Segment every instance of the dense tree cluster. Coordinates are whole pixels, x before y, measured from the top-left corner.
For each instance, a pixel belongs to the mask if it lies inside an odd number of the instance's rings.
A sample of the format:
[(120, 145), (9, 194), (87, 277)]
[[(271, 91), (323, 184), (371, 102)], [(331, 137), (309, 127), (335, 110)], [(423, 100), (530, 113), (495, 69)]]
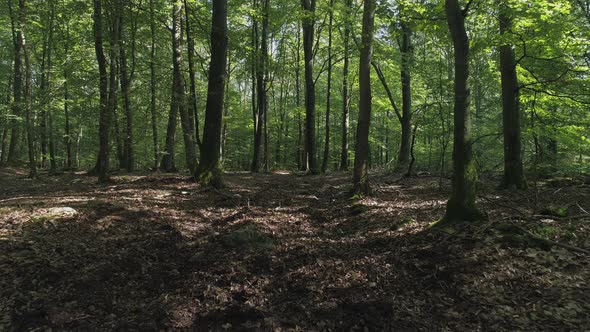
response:
[(360, 195), (370, 191), (369, 170), (385, 168), (414, 175), (418, 170), (453, 177), (453, 192), (446, 215), (447, 220), (481, 218), (475, 204), (477, 174), (496, 172), (503, 174), (502, 187), (523, 190), (527, 185), (525, 174), (533, 176), (562, 172), (588, 172), (590, 155), (590, 1), (586, 0), (419, 0), (243, 0), (179, 1), (147, 0), (7, 0), (0, 3), (0, 119), (0, 166), (28, 165), (32, 178), (40, 167), (51, 172), (87, 168), (105, 182), (111, 169), (157, 169), (167, 173), (186, 168), (202, 183), (222, 186), (222, 169), (258, 172), (289, 168), (316, 173), (353, 168), (354, 191)]

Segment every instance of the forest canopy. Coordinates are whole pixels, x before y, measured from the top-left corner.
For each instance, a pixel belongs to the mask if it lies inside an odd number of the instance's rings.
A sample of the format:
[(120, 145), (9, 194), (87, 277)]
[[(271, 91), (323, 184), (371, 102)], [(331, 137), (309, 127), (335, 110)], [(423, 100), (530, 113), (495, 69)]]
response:
[[(0, 90), (4, 101), (0, 111), (1, 164), (22, 165), (28, 162), (28, 139), (37, 167), (52, 169), (95, 169), (99, 144), (100, 72), (95, 50), (95, 33), (100, 33), (106, 82), (105, 111), (110, 118), (108, 142), (110, 169), (195, 169), (202, 149), (212, 49), (211, 1), (103, 0), (98, 14), (90, 1), (8, 1), (1, 2), (0, 29)], [(354, 159), (360, 105), (359, 62), (363, 46), (361, 1), (308, 1), (309, 9), (297, 1), (237, 0), (227, 4), (227, 51), (219, 158), (221, 169), (265, 171), (283, 169), (309, 169), (319, 172), (348, 169)], [(526, 172), (534, 174), (588, 173), (589, 140), (589, 2), (582, 0), (538, 1), (502, 0), (459, 1), (469, 41), (469, 76), (474, 164), (480, 174), (503, 171), (502, 120), (503, 75), (502, 68), (514, 67), (513, 93), (519, 97), (516, 104), (521, 134), (521, 158)], [(445, 1), (403, 1), (385, 0), (376, 2), (370, 76), (373, 82), (367, 160), (369, 168), (406, 169), (413, 159), (413, 171), (447, 174), (451, 170), (453, 146), (454, 52), (445, 15)], [(313, 106), (305, 98), (313, 93)]]

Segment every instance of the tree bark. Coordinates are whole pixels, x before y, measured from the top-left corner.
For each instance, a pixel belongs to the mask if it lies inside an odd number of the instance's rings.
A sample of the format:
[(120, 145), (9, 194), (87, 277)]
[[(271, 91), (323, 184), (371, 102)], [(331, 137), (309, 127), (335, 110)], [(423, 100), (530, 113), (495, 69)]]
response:
[(330, 123), (331, 101), (332, 70), (332, 38), (333, 22), (334, 0), (330, 0), (329, 9), (328, 38), (328, 62), (327, 66), (328, 74), (327, 83), (326, 106), (325, 133), (325, 142), (323, 158), (321, 169), (321, 173), (326, 173), (330, 157)]
[[(268, 46), (269, 0), (262, 0), (262, 28), (260, 38), (260, 48), (258, 52), (256, 69), (257, 91), (257, 102), (258, 102), (255, 122), (254, 147), (253, 158), (251, 167), (251, 171), (256, 173), (260, 171), (260, 162), (261, 148), (263, 136), (263, 131), (265, 131), (265, 122), (266, 114), (268, 110), (267, 81)], [(257, 37), (257, 28), (255, 28), (255, 34)]]
[(224, 105), (225, 83), (225, 70), (227, 62), (227, 49), (228, 41), (227, 18), (227, 0), (213, 0), (211, 39), (211, 60), (209, 68), (209, 76), (203, 142), (203, 148), (201, 152), (199, 165), (196, 174), (197, 180), (203, 185), (208, 186), (210, 185), (218, 188), (223, 186), (222, 173), (220, 166), (220, 147), (222, 119)]
[[(515, 55), (513, 47), (510, 43), (506, 42), (500, 48), (500, 65), (502, 88), (502, 102), (503, 126), (504, 148), (504, 175), (501, 187), (505, 188), (526, 189), (527, 187), (523, 169), (521, 145), (520, 110), (520, 102), (518, 80), (516, 69), (516, 64)], [(500, 33), (503, 37), (509, 34), (512, 27), (513, 18), (511, 16), (511, 10), (506, 0), (500, 1), (499, 20)]]
[(120, 74), (120, 83), (123, 100), (123, 106), (125, 117), (125, 132), (123, 148), (124, 163), (128, 172), (134, 171), (135, 161), (134, 155), (133, 130), (133, 113), (131, 107), (130, 91), (132, 82), (130, 76), (128, 75), (127, 58), (125, 47), (123, 43), (124, 37), (123, 33), (124, 29), (124, 22), (123, 18), (124, 8), (122, 0), (118, 0), (118, 9), (120, 13), (119, 36), (119, 40), (121, 44), (119, 48), (120, 64), (119, 68)]
[(151, 118), (154, 164), (154, 170), (159, 169), (159, 150), (158, 127), (157, 123), (156, 100), (156, 79), (155, 66), (156, 44), (155, 38), (156, 34), (155, 27), (154, 0), (150, 0), (149, 6), (150, 18), (150, 35), (151, 39), (150, 50), (150, 108)]
[(365, 0), (363, 12), (362, 45), (361, 43), (359, 71), (359, 91), (360, 95), (359, 104), (359, 114), (357, 128), (357, 134), (353, 175), (353, 190), (354, 194), (370, 194), (370, 186), (368, 177), (369, 149), (369, 132), (372, 106), (371, 83), (370, 77), (372, 53), (373, 49), (374, 17), (376, 5), (375, 0)]
[(447, 222), (468, 221), (475, 221), (483, 218), (482, 214), (475, 206), (477, 173), (472, 156), (471, 118), (469, 108), (470, 97), (469, 80), (469, 41), (465, 27), (466, 12), (460, 6), (458, 0), (446, 0), (445, 5), (446, 15), (454, 49), (455, 76), (454, 89), (455, 98), (454, 113), (454, 133), (453, 162), (454, 172), (452, 184), (452, 192), (443, 221)]
[(29, 54), (26, 41), (25, 32), (26, 8), (26, 0), (19, 0), (19, 28), (17, 34), (17, 41), (24, 56), (25, 68), (25, 84), (24, 88), (25, 100), (25, 117), (27, 140), (29, 167), (29, 178), (37, 178), (37, 170), (35, 148), (33, 121), (32, 98), (32, 71)]
[[(0, 167), (4, 166), (6, 161), (7, 153), (7, 147), (8, 135), (10, 123), (7, 119), (4, 119), (2, 129), (2, 134), (0, 140)], [(8, 74), (8, 82), (6, 96), (6, 105), (10, 105), (11, 101), (12, 76)]]
[(166, 136), (165, 144), (165, 148), (160, 165), (160, 170), (164, 172), (176, 172), (175, 157), (175, 141), (177, 124), (178, 110), (176, 103), (171, 103), (168, 119), (167, 129)]
[[(64, 129), (65, 133), (64, 138), (66, 149), (66, 169), (71, 170), (73, 166), (72, 140), (71, 133), (71, 129), (69, 109), (69, 102), (70, 98), (69, 91), (69, 70), (68, 66), (64, 66), (63, 70), (64, 88), (64, 109), (65, 127)], [(64, 51), (64, 56), (67, 60), (69, 57), (69, 44), (70, 42), (69, 27), (67, 24), (64, 30), (65, 30)]]
[(95, 50), (99, 71), (99, 76), (100, 82), (99, 87), (100, 97), (99, 120), (99, 149), (96, 168), (96, 172), (98, 176), (98, 183), (108, 182), (109, 154), (109, 130), (111, 118), (111, 112), (108, 105), (108, 80), (106, 66), (106, 60), (103, 47), (102, 26), (102, 0), (94, 0), (94, 11), (93, 16), (94, 22), (93, 26)]
[(301, 0), (302, 8), (304, 12), (302, 21), (303, 31), (304, 60), (305, 64), (305, 105), (306, 109), (305, 124), (305, 140), (306, 168), (310, 174), (318, 174), (316, 155), (315, 122), (315, 88), (313, 72), (314, 60), (314, 52), (313, 48), (315, 29), (315, 18), (316, 0)]
[(402, 59), (401, 64), (402, 107), (401, 130), (401, 141), (398, 159), (398, 167), (400, 170), (405, 168), (409, 162), (412, 136), (411, 113), (412, 104), (411, 81), (411, 69), (413, 54), (411, 40), (412, 30), (407, 22), (402, 21), (401, 26), (401, 30), (402, 36), (400, 46), (401, 55)]
[[(14, 61), (13, 68), (14, 72), (13, 89), (13, 103), (11, 108), (12, 110), (13, 120), (11, 120), (10, 141), (8, 151), (7, 159), (6, 161), (8, 165), (13, 165), (17, 163), (19, 156), (20, 126), (16, 118), (20, 117), (22, 112), (22, 106), (23, 102), (22, 97), (23, 82), (22, 71), (23, 62), (22, 57), (23, 50), (22, 45), (19, 39), (20, 19), (20, 9), (19, 12), (19, 22), (15, 23), (12, 6), (12, 1), (8, 1), (8, 6), (10, 14), (13, 39), (14, 53)], [(19, 24), (19, 29), (16, 28), (16, 24)]]
[[(253, 154), (253, 158), (250, 162), (250, 170), (252, 171), (254, 160), (258, 155), (256, 151), (257, 148), (256, 143), (257, 136), (258, 118), (257, 90), (257, 83), (258, 61), (258, 47), (259, 43), (258, 39), (258, 20), (253, 14), (251, 17), (252, 22), (251, 39), (251, 45), (252, 49), (251, 56), (251, 96), (252, 118), (254, 126), (254, 137)], [(252, 6), (255, 7), (257, 6), (257, 0), (253, 0)]]
[(188, 101), (190, 109), (189, 110), (189, 115), (192, 123), (194, 119), (195, 143), (200, 150), (201, 144), (199, 129), (200, 124), (199, 120), (197, 104), (195, 70), (194, 67), (194, 56), (195, 52), (194, 41), (192, 37), (192, 31), (190, 23), (190, 9), (188, 1), (184, 0), (185, 12), (185, 27), (187, 43), (188, 64), (190, 84)]
[(182, 15), (182, 5), (176, 1), (173, 7), (173, 26), (172, 33), (173, 55), (173, 75), (172, 98), (172, 103), (177, 105), (176, 107), (180, 115), (184, 142), (186, 162), (187, 167), (193, 175), (196, 169), (196, 162), (197, 162), (195, 146), (195, 137), (192, 117), (189, 116), (189, 112), (187, 100), (185, 92), (185, 83), (182, 68), (182, 29), (181, 25)]
[(341, 145), (340, 168), (341, 172), (347, 170), (349, 162), (348, 159), (349, 136), (350, 116), (350, 95), (349, 78), (350, 56), (350, 41), (352, 13), (352, 0), (346, 0), (346, 10), (343, 41), (344, 53), (343, 75), (342, 90), (342, 100), (343, 104), (342, 109), (342, 132)]
[(117, 97), (119, 76), (118, 78), (119, 69), (118, 71), (119, 39), (119, 27), (121, 18), (121, 14), (117, 5), (115, 8), (111, 8), (110, 16), (111, 14), (112, 25), (110, 31), (109, 60), (109, 77), (108, 100), (108, 106), (114, 126), (113, 127), (117, 151), (117, 158), (119, 162), (119, 168), (125, 168), (125, 160), (123, 150), (123, 145), (121, 141), (120, 134), (117, 111), (118, 103)]
[(305, 154), (305, 149), (303, 141), (303, 129), (301, 113), (300, 106), (301, 108), (301, 68), (300, 64), (301, 60), (300, 56), (301, 50), (301, 28), (298, 22), (297, 33), (296, 63), (295, 73), (296, 75), (296, 103), (297, 115), (298, 127), (297, 150), (296, 154), (297, 160), (297, 166), (298, 170), (303, 171), (307, 170), (307, 166)]

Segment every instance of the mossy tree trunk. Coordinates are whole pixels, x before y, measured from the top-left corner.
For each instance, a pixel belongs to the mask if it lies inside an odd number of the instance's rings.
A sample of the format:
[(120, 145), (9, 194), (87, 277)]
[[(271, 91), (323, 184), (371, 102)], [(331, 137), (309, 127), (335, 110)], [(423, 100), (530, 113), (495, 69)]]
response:
[(197, 181), (206, 186), (223, 187), (222, 172), (220, 168), (220, 151), (221, 139), (222, 119), (224, 108), (224, 102), (227, 56), (228, 33), (227, 26), (227, 0), (214, 0), (212, 14), (211, 45), (211, 61), (209, 67), (209, 75), (207, 100), (205, 118), (203, 142), (203, 146), (200, 157), (200, 162), (196, 174)]
[(452, 184), (452, 195), (447, 204), (446, 214), (442, 220), (447, 222), (468, 221), (475, 221), (483, 218), (482, 214), (475, 205), (477, 173), (472, 154), (471, 119), (469, 110), (470, 94), (469, 83), (469, 41), (465, 27), (465, 21), (467, 10), (460, 7), (458, 0), (446, 0), (445, 5), (447, 20), (454, 48), (454, 63), (455, 71), (454, 92), (455, 96), (454, 107), (454, 136), (453, 159), (454, 174)]

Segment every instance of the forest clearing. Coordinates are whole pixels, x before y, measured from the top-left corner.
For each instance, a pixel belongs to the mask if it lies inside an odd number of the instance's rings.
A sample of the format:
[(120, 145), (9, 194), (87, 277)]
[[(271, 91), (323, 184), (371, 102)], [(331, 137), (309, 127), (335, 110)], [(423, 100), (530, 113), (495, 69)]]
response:
[[(312, 177), (286, 173), (266, 175), (227, 174), (227, 190), (206, 189), (179, 175), (134, 174), (114, 176), (114, 184), (99, 186), (87, 175), (66, 174), (34, 182), (26, 179), (26, 171), (4, 170), (1, 177), (0, 212), (1, 330), (10, 330), (183, 330), (468, 330), (583, 330), (590, 325), (590, 255), (575, 248), (590, 248), (590, 183), (577, 179), (542, 182), (525, 192), (509, 193), (484, 184), (479, 201), (489, 220), (464, 227), (439, 230), (430, 228), (430, 223), (442, 217), (450, 184), (446, 178), (440, 191), (437, 177), (403, 178), (392, 175), (375, 176), (376, 195), (354, 201), (347, 195), (349, 176), (343, 173)], [(550, 205), (568, 208), (561, 217), (543, 209)], [(528, 231), (550, 241), (538, 240)]]

